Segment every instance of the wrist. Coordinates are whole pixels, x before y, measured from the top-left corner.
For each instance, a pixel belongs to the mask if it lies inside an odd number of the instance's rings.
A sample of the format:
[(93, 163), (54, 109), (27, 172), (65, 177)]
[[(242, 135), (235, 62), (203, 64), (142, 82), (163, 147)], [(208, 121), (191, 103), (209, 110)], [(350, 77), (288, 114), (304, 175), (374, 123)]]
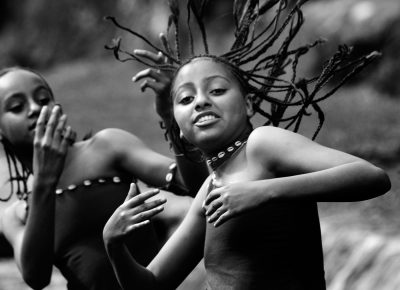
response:
[(44, 192), (49, 191), (54, 192), (58, 183), (58, 179), (51, 178), (45, 177), (41, 178), (38, 176), (39, 177), (34, 177), (33, 184), (32, 186), (33, 190), (38, 190)]
[(119, 239), (111, 237), (107, 237), (109, 236), (103, 234), (103, 240), (105, 247), (106, 250), (109, 254), (120, 251), (121, 250), (124, 248), (124, 244), (123, 239)]

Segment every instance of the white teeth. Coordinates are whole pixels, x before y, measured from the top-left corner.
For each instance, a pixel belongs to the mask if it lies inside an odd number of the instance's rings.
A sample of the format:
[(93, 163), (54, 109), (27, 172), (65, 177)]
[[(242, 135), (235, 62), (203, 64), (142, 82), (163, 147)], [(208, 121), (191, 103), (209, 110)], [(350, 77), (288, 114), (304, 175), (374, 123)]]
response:
[(215, 119), (217, 118), (213, 115), (207, 115), (205, 116), (204, 116), (198, 119), (197, 123), (201, 123), (206, 121)]

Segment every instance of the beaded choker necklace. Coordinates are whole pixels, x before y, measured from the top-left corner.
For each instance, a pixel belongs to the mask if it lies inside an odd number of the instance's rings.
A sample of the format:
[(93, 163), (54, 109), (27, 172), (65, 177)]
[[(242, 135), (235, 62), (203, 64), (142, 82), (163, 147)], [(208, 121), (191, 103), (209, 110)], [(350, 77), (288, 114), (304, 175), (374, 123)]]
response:
[(206, 159), (207, 163), (212, 169), (214, 171), (221, 165), (226, 161), (236, 152), (240, 149), (246, 144), (249, 134), (246, 134), (243, 138), (236, 141), (231, 144), (224, 150), (218, 151), (218, 153), (207, 156)]

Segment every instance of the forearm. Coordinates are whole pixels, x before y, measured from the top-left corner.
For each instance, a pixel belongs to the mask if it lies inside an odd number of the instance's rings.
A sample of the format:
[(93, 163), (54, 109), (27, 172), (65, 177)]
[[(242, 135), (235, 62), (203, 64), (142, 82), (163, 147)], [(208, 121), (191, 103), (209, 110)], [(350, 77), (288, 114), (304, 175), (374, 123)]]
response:
[(55, 196), (54, 191), (55, 185), (52, 183), (34, 183), (33, 188), (27, 222), (21, 245), (19, 260), (21, 270), (24, 278), (27, 283), (35, 288), (40, 288), (47, 285), (50, 281), (53, 263), (54, 239)]
[(106, 241), (105, 245), (108, 256), (120, 285), (124, 289), (157, 289), (156, 281), (154, 275), (148, 270), (144, 267), (137, 263), (131, 255), (123, 242), (114, 243), (110, 243)]
[(390, 189), (390, 183), (389, 179), (384, 171), (363, 161), (354, 162), (315, 172), (260, 181), (258, 188), (258, 193), (263, 195), (262, 190), (269, 192), (267, 199), (271, 201), (279, 201), (304, 200), (320, 202), (357, 201), (369, 199), (385, 193)]

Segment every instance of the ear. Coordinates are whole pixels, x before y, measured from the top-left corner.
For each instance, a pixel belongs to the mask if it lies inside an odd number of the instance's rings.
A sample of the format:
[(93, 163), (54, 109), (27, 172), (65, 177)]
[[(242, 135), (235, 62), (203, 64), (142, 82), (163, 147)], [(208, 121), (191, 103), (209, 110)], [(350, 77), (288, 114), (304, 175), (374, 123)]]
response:
[(254, 115), (253, 100), (253, 95), (251, 94), (246, 94), (245, 98), (246, 112), (248, 117), (250, 118)]

